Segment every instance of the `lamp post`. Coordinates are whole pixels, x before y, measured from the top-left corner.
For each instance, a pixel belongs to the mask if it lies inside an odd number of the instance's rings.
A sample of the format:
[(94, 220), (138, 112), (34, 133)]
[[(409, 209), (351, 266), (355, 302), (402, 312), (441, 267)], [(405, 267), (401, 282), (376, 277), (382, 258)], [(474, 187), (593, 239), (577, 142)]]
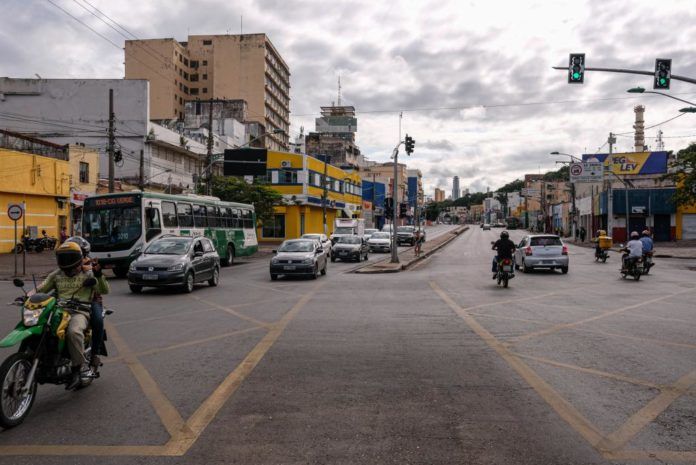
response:
[(631, 93), (650, 94), (655, 94), (664, 96), (691, 105), (696, 106), (696, 103), (690, 102), (686, 100), (679, 98), (673, 96), (665, 93), (654, 91), (649, 91), (644, 88), (640, 87), (635, 87), (630, 89), (625, 92)]
[[(570, 183), (571, 185), (572, 209), (572, 224), (571, 222), (572, 230), (572, 236), (574, 241), (577, 241), (577, 221), (576, 200), (575, 183), (571, 181)], [(572, 162), (582, 162), (582, 160), (570, 154), (563, 153), (556, 151), (552, 151), (554, 152), (550, 152), (550, 155), (559, 155), (566, 156), (570, 157)], [(569, 174), (569, 181), (570, 179), (570, 172)]]

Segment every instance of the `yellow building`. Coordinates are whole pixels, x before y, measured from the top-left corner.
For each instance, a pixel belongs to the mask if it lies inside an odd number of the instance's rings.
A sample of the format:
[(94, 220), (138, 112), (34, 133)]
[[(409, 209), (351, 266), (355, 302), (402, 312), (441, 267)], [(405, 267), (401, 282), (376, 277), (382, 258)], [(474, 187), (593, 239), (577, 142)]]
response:
[(274, 221), (270, 224), (264, 224), (258, 231), (259, 242), (276, 242), (288, 239), (297, 238), (306, 233), (324, 233), (322, 199), (324, 192), (322, 181), (326, 167), (327, 185), (326, 218), (328, 235), (333, 233), (335, 218), (358, 218), (362, 216), (362, 183), (359, 173), (346, 171), (331, 165), (326, 165), (320, 160), (304, 154), (269, 151), (255, 149), (256, 153), (260, 153), (259, 157), (266, 159), (267, 179), (272, 188), (283, 195), (285, 205), (275, 206)]
[[(70, 166), (67, 149), (62, 146), (28, 138), (4, 131), (0, 131), (0, 250), (3, 254), (12, 250), (14, 243), (14, 222), (7, 217), (7, 204), (12, 203), (25, 203), (25, 216), (18, 223), (18, 235), (20, 238), (24, 227), (32, 233), (40, 235), (44, 229), (49, 236), (59, 237), (62, 227), (69, 227)], [(3, 148), (12, 147), (16, 149)]]
[[(99, 179), (99, 154), (97, 150), (79, 145), (70, 145), (68, 148), (70, 167), (70, 199), (72, 224), (76, 227), (80, 221), (84, 199), (96, 193)], [(71, 235), (77, 232), (69, 228), (69, 234)]]

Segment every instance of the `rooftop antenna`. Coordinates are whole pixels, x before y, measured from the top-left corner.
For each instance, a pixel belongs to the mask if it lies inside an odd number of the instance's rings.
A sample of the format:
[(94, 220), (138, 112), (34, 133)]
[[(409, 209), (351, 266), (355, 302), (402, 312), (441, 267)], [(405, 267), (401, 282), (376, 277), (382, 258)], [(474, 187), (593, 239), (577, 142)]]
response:
[(337, 97), (338, 106), (341, 106), (341, 82), (340, 73), (338, 76), (338, 99)]

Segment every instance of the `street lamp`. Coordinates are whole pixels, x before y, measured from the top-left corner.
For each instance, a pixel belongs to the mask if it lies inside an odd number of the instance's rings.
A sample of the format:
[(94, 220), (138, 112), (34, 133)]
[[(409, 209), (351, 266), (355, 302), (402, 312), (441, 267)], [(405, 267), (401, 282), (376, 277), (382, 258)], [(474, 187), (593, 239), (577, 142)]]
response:
[(696, 105), (696, 104), (680, 98), (678, 98), (668, 94), (660, 92), (647, 90), (641, 87), (635, 87), (627, 90), (628, 93), (636, 93), (645, 94), (643, 93), (651, 94), (655, 94), (660, 95), (677, 100), (690, 105)]
[(696, 107), (687, 107), (679, 110), (680, 112), (685, 113), (696, 113)]

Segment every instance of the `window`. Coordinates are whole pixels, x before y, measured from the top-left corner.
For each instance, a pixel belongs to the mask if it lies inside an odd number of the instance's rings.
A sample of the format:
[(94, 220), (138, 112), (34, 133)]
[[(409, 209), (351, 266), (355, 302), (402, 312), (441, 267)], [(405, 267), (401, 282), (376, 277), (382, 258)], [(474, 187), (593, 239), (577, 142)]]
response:
[(193, 222), (192, 209), (191, 204), (178, 203), (177, 207), (178, 213), (178, 221), (180, 227), (193, 227)]
[(190, 95), (198, 95), (199, 93), (199, 89), (197, 88), (191, 88), (190, 91)]
[(190, 77), (190, 81), (193, 82), (197, 82), (199, 79), (199, 75), (197, 74), (191, 74)]
[(219, 210), (217, 207), (211, 206), (213, 207), (208, 207), (208, 216), (207, 214), (208, 220), (208, 226), (211, 227), (215, 227), (222, 226), (218, 220), (219, 218)]
[(172, 202), (167, 202), (163, 201), (161, 205), (162, 214), (163, 218), (163, 226), (170, 228), (174, 228), (178, 227), (177, 217), (176, 210), (176, 205)]
[(160, 219), (160, 215), (159, 210), (153, 207), (147, 207), (145, 210), (145, 219), (146, 237), (146, 241), (149, 241), (158, 235), (162, 232)]
[[(203, 45), (212, 45), (212, 40), (203, 40)], [(205, 60), (204, 63), (205, 64), (206, 64)]]
[(188, 94), (189, 92), (189, 88), (187, 86), (183, 86), (183, 89), (184, 93)]
[(282, 184), (297, 184), (297, 171), (289, 170), (281, 170), (278, 175), (278, 179), (277, 183)]
[(193, 205), (193, 213), (194, 227), (205, 227), (207, 222), (206, 220), (207, 214), (207, 210), (205, 206), (199, 205)]
[(203, 74), (202, 77), (203, 80), (207, 80), (208, 79), (208, 75), (207, 74)]
[(179, 97), (179, 103), (183, 105), (183, 98), (181, 97)]
[(189, 79), (189, 75), (186, 71), (185, 73), (184, 71), (183, 76), (185, 79)]
[(203, 94), (205, 94), (209, 91), (208, 90), (207, 88), (203, 88), (202, 91)]
[(207, 66), (208, 64), (207, 60), (203, 60), (202, 62), (202, 66)]
[(184, 63), (187, 67), (189, 64), (189, 60), (186, 58), (184, 58)]
[(236, 209), (232, 209), (232, 222), (230, 226), (231, 227), (237, 228), (241, 227), (241, 219), (240, 210)]
[(183, 76), (183, 71), (184, 70), (180, 69), (178, 71), (179, 76)]
[(197, 240), (194, 244), (194, 245), (193, 249), (194, 253), (202, 253), (204, 252), (204, 248), (202, 242), (202, 240)]
[(200, 63), (196, 60), (191, 60), (190, 62), (190, 66), (193, 68), (198, 68), (199, 64)]
[(88, 183), (89, 181), (89, 164), (85, 162), (80, 162), (79, 165), (79, 182), (82, 183)]
[(213, 252), (214, 251), (214, 247), (210, 240), (206, 238), (207, 239), (201, 239), (202, 245), (203, 243), (204, 251), (207, 253)]
[(177, 102), (178, 100), (178, 96), (176, 95), (174, 95), (174, 101)]
[(269, 225), (264, 224), (262, 230), (262, 236), (265, 238), (285, 238), (285, 215), (274, 215), (273, 221)]
[[(249, 210), (243, 210), (245, 209), (241, 210), (242, 218), (242, 227), (245, 229), (252, 229), (254, 228), (253, 221), (253, 216), (251, 211)], [(283, 229), (284, 231), (284, 227), (283, 225)], [(281, 237), (284, 237), (284, 233), (283, 236)], [(284, 226), (284, 221), (283, 224)]]

